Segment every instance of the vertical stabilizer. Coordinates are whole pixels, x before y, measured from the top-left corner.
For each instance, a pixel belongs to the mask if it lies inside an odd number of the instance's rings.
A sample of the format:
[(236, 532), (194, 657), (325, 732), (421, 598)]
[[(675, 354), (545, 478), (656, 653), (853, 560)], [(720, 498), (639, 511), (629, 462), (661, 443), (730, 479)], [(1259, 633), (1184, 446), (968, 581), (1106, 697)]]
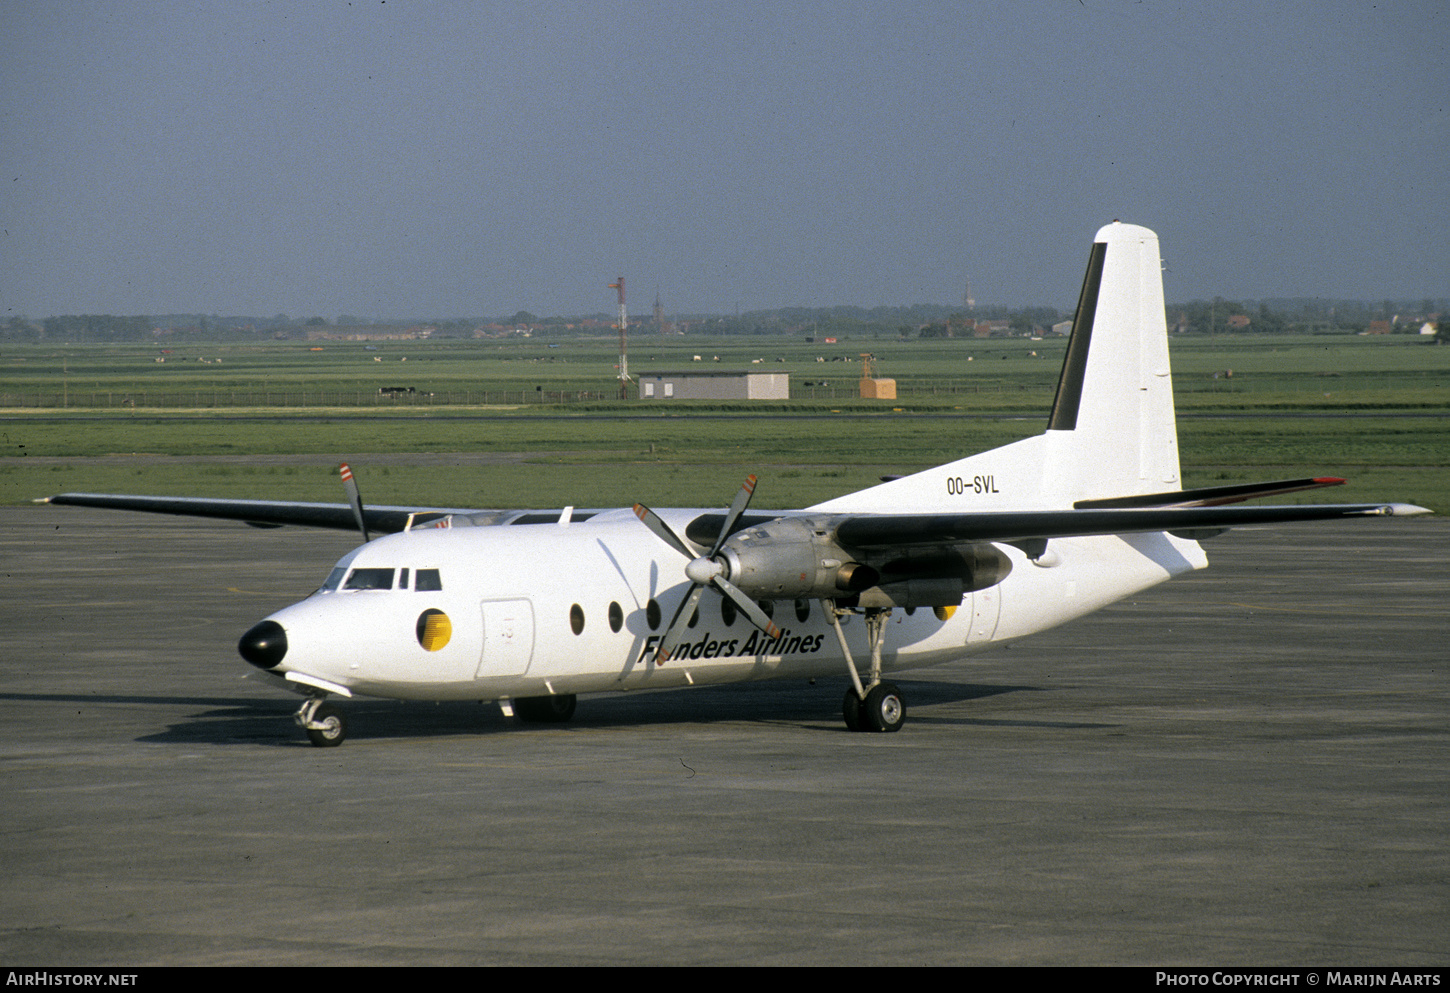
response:
[(1176, 490), (1181, 487), (1158, 238), (1147, 228), (1115, 222), (1101, 229), (1094, 240), (1047, 429), (1045, 433), (816, 505), (815, 510), (881, 512), (988, 511), (1033, 508), (1070, 508), (1074, 502)]
[(1171, 490), (1181, 485), (1158, 238), (1147, 228), (1115, 222), (1101, 229), (1095, 238), (1047, 431), (1048, 466), (1044, 486), (1060, 499), (1075, 500)]

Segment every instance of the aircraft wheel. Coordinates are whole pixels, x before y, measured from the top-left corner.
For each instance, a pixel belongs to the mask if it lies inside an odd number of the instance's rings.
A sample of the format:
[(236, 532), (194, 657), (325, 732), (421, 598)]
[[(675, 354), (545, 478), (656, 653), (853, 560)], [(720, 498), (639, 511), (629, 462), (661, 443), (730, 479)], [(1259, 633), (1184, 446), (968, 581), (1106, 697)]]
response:
[(896, 732), (903, 726), (906, 716), (906, 704), (898, 688), (888, 683), (880, 683), (869, 691), (861, 707), (863, 729), (878, 732)]
[(322, 725), (322, 728), (308, 728), (307, 733), (312, 745), (319, 747), (334, 747), (340, 745), (346, 738), (346, 722), (343, 712), (332, 705), (324, 704), (316, 709), (313, 715), (313, 721)]
[(523, 721), (538, 723), (561, 723), (569, 721), (575, 713), (577, 698), (575, 694), (560, 694), (549, 696), (520, 698), (513, 701), (515, 714)]
[(862, 709), (862, 702), (853, 687), (849, 687), (846, 692), (842, 706), (843, 717), (848, 730), (855, 732), (863, 730)]

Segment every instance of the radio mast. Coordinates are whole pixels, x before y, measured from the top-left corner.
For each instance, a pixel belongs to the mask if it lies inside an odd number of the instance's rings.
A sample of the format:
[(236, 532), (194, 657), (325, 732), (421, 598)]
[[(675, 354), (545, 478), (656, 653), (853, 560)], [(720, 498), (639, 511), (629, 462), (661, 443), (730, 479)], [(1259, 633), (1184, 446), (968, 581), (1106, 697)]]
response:
[(620, 400), (628, 399), (628, 388), (630, 381), (627, 363), (627, 317), (625, 287), (624, 277), (620, 276), (615, 284), (609, 284), (610, 288), (617, 288), (618, 300), (618, 319), (620, 355), (618, 364), (620, 387)]

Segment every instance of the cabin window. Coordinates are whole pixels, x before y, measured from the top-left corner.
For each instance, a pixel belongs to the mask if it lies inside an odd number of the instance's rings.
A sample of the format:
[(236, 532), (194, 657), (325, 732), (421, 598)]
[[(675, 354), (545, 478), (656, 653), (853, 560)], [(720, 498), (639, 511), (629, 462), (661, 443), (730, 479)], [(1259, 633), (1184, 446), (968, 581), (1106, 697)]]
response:
[(442, 590), (440, 571), (436, 569), (417, 569), (416, 573), (414, 590), (418, 592), (434, 592)]
[(733, 625), (738, 613), (738, 609), (732, 600), (726, 598), (721, 600), (721, 616), (723, 623), (727, 626)]
[(354, 570), (348, 578), (344, 589), (349, 590), (390, 590), (393, 586), (395, 570), (391, 568), (362, 568)]
[(648, 626), (652, 630), (657, 630), (661, 624), (662, 618), (661, 609), (658, 603), (654, 598), (648, 600), (646, 607), (646, 618)]
[(810, 613), (810, 601), (803, 599), (794, 600), (795, 614), (799, 622), (803, 623), (808, 620)]
[(773, 619), (774, 605), (773, 601), (765, 600), (761, 600), (756, 602), (766, 616)]
[(570, 623), (571, 629), (575, 635), (580, 635), (584, 629), (585, 623), (584, 611), (580, 605), (576, 603), (571, 606), (570, 611)]
[(624, 616), (623, 611), (619, 603), (615, 602), (611, 602), (608, 609), (608, 619), (611, 630), (616, 633), (620, 631), (623, 625)]

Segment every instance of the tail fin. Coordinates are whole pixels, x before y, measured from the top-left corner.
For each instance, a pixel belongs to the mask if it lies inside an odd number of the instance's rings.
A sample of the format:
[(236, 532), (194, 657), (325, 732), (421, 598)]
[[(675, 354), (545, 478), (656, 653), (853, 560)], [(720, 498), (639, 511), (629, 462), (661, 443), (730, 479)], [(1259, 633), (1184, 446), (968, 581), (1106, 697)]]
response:
[(1181, 484), (1158, 238), (1146, 228), (1114, 222), (1097, 232), (1047, 429), (1050, 472), (1045, 494), (1072, 500), (1116, 497), (1172, 489)]
[(835, 511), (900, 512), (960, 511), (1071, 507), (1074, 502), (1174, 490), (1181, 485), (1158, 239), (1153, 230), (1115, 222), (1100, 229), (1094, 241), (1046, 433), (1042, 435), (921, 472), (824, 503), (812, 509)]

